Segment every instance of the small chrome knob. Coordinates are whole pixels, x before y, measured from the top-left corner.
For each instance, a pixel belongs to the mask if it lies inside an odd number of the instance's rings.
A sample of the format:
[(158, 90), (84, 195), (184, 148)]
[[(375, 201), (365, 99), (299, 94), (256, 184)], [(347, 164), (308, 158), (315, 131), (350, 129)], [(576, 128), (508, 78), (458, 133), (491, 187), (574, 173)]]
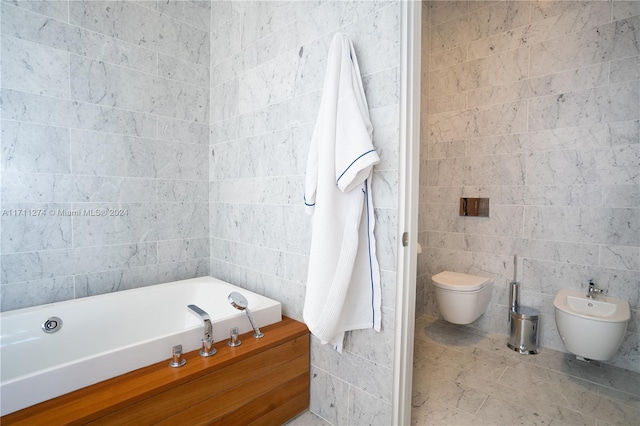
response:
[(202, 348), (199, 352), (199, 354), (203, 357), (208, 357), (213, 355), (217, 352), (216, 348), (213, 347), (213, 340), (210, 336), (209, 338), (206, 338), (202, 339)]
[(241, 345), (241, 341), (239, 338), (239, 331), (237, 327), (233, 327), (230, 331), (230, 339), (228, 343), (227, 342), (228, 346), (232, 347), (236, 347), (240, 345)]
[(186, 364), (186, 360), (182, 356), (182, 345), (177, 345), (172, 347), (172, 360), (169, 365), (171, 366), (169, 367), (175, 368), (180, 367)]

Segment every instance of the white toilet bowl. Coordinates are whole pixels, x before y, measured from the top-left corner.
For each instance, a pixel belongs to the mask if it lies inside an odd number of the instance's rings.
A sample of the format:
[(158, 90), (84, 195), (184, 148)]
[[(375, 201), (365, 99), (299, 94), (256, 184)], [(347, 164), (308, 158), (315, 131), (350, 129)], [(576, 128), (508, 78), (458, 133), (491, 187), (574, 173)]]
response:
[(444, 320), (456, 324), (467, 324), (471, 323), (481, 316), (486, 310), (491, 299), (492, 285), (492, 280), (488, 278), (484, 277), (453, 272), (445, 271), (431, 277), (435, 288), (436, 300), (438, 309)]

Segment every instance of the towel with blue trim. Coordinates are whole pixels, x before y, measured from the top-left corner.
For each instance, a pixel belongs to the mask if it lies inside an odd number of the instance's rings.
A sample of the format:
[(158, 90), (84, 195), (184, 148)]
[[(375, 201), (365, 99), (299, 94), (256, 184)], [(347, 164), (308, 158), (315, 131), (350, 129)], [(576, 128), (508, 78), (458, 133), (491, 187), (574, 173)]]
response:
[(312, 216), (312, 232), (306, 292), (303, 314), (303, 318), (312, 334), (342, 352), (345, 331), (370, 328), (380, 332), (381, 318), (381, 300), (380, 273), (376, 253), (374, 233), (375, 221), (371, 189), (373, 166), (381, 161), (372, 143), (373, 128), (370, 119), (359, 68), (353, 45), (347, 35), (338, 33), (333, 38), (330, 46), (322, 97), (318, 116), (310, 146), (306, 175), (304, 200), (306, 212)]

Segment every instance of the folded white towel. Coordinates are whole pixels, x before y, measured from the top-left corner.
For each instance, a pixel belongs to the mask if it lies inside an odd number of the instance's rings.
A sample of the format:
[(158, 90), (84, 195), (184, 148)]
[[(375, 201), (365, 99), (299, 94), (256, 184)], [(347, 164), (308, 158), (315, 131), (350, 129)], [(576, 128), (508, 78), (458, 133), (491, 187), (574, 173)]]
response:
[(326, 343), (332, 343), (340, 353), (345, 331), (368, 328), (380, 331), (380, 309), (381, 303), (380, 274), (376, 255), (374, 233), (375, 220), (371, 192), (372, 167), (380, 161), (372, 142), (372, 127), (353, 44), (345, 34), (336, 34), (331, 42), (320, 108), (310, 147), (305, 184), (305, 203), (308, 214), (312, 214), (312, 237), (303, 318), (312, 333)]

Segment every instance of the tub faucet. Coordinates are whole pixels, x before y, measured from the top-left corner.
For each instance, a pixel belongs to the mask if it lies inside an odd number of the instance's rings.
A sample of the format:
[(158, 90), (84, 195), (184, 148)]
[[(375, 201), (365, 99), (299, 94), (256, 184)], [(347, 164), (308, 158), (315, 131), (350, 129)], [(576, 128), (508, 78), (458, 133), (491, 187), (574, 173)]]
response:
[(213, 346), (212, 330), (212, 326), (209, 314), (197, 306), (195, 305), (187, 305), (188, 309), (193, 313), (200, 317), (203, 321), (204, 325), (204, 335), (202, 341), (202, 348), (199, 353), (204, 357), (208, 357), (214, 355), (217, 351)]
[(590, 280), (589, 285), (588, 292), (585, 296), (590, 299), (594, 299), (595, 295), (604, 293), (603, 289), (596, 288), (594, 283), (593, 280)]

